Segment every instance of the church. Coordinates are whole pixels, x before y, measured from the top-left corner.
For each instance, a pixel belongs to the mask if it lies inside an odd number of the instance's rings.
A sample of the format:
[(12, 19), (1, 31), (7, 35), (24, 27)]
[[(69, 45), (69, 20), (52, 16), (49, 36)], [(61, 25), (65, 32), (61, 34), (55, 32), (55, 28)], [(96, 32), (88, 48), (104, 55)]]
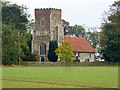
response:
[[(64, 28), (63, 30), (61, 15), (62, 17), (62, 11), (61, 9), (49, 8), (43, 8), (39, 9), (35, 9), (35, 30), (33, 32), (32, 47), (32, 53), (36, 54), (36, 55), (40, 56), (40, 63), (42, 58), (43, 60), (44, 58), (45, 62), (49, 61), (48, 58), (49, 42), (52, 41), (57, 40), (58, 42), (58, 46), (62, 44), (63, 41), (64, 43), (64, 39), (71, 41), (70, 40), (72, 39), (64, 38), (67, 36), (64, 36)], [(83, 56), (86, 55), (87, 55), (88, 59), (92, 53), (93, 56), (92, 61), (94, 61), (95, 50), (93, 48), (88, 41), (84, 41), (87, 42), (89, 48), (85, 48), (88, 49), (87, 52), (83, 52), (85, 51), (81, 52), (84, 53), (82, 57), (82, 59), (86, 59), (87, 58)], [(73, 48), (73, 49), (76, 48), (75, 46), (74, 48), (74, 42), (72, 42)], [(74, 54), (79, 57), (77, 58), (81, 58), (78, 56), (78, 52)], [(79, 45), (79, 44), (78, 45), (78, 46), (77, 46), (79, 49)], [(79, 42), (76, 43), (76, 44), (79, 43)], [(90, 49), (91, 51), (88, 50)], [(72, 38), (71, 36), (70, 38)], [(79, 37), (78, 39), (80, 39)], [(85, 54), (86, 53), (88, 54)]]
[(63, 26), (62, 27), (61, 13), (61, 9), (49, 8), (43, 8), (39, 9), (35, 9), (35, 29), (33, 33), (32, 48), (32, 53), (36, 54), (40, 56), (40, 61), (43, 57), (45, 61), (48, 61), (48, 56), (47, 58), (48, 54), (49, 46), (49, 42), (53, 40), (57, 40), (58, 42), (58, 46), (64, 41)]

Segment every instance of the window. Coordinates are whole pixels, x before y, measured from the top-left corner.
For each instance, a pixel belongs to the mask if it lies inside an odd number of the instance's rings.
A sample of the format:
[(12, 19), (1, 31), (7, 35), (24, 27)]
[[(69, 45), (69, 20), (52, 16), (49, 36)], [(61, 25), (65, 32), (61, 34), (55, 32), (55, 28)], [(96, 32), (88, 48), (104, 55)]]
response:
[(43, 18), (42, 17), (40, 23), (42, 28), (43, 27), (45, 26), (45, 19)]
[(46, 55), (46, 44), (42, 44), (44, 43), (40, 44), (40, 55)]
[(58, 40), (58, 27), (57, 25), (56, 30), (55, 40)]
[(54, 23), (54, 25), (57, 25), (57, 20), (55, 18)]
[(89, 57), (90, 59), (91, 57), (91, 53)]

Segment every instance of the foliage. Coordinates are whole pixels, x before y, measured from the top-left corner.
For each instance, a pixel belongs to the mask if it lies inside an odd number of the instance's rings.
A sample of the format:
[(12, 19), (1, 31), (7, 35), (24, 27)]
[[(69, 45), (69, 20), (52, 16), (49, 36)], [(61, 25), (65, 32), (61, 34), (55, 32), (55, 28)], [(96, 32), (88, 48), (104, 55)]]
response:
[(72, 30), (69, 30), (68, 35), (75, 35), (77, 37), (84, 37), (85, 35), (85, 28), (84, 30), (83, 26), (79, 25), (76, 25), (72, 27)]
[(33, 54), (31, 54), (29, 46), (30, 46), (30, 43), (32, 38), (31, 37), (31, 36), (30, 28), (28, 33), (28, 27), (32, 27), (34, 26), (29, 23), (33, 23), (28, 20), (29, 16), (27, 12), (26, 13), (27, 8), (23, 6), (20, 6), (16, 4), (10, 4), (10, 2), (2, 2), (2, 22), (3, 26), (2, 31), (2, 44), (3, 48), (2, 46), (3, 55), (2, 53), (3, 62), (13, 62), (10, 64), (19, 64), (19, 63), (22, 59), (26, 60), (29, 59), (33, 59), (33, 57), (35, 58)]
[(87, 39), (94, 49), (96, 49), (98, 44), (99, 34), (99, 32), (95, 31), (94, 32), (88, 31), (90, 32), (86, 32), (86, 37)]
[(72, 43), (69, 41), (64, 41), (64, 43), (62, 43), (62, 45), (58, 47), (55, 51), (56, 55), (58, 55), (58, 58), (61, 60), (59, 61), (72, 62), (74, 61), (73, 57), (75, 56), (73, 53)]
[(7, 5), (3, 5), (2, 10), (2, 22), (5, 24), (10, 25), (16, 30), (20, 30), (21, 31), (26, 30), (26, 25), (28, 21), (26, 14), (27, 13), (23, 13), (23, 9), (22, 8), (24, 7), (20, 6), (19, 6), (15, 4), (11, 4), (13, 5), (9, 4)]
[(102, 33), (101, 32), (102, 35), (100, 39), (101, 39), (100, 44), (101, 42), (101, 48), (100, 52), (103, 56), (103, 58), (107, 61), (111, 61), (116, 62), (120, 60), (118, 54), (118, 49), (120, 45), (119, 42), (120, 38), (118, 38), (117, 32), (117, 28), (116, 24), (108, 23), (110, 24), (106, 24), (104, 27), (104, 29)]
[[(98, 42), (99, 34), (96, 29), (97, 28), (91, 28), (93, 27), (89, 28), (89, 31), (86, 31), (84, 27), (80, 25), (74, 25), (72, 28), (72, 30), (69, 30), (67, 35), (70, 35), (78, 37), (86, 37), (86, 38), (93, 47), (95, 50), (97, 48)], [(91, 30), (91, 31), (90, 32), (90, 30)]]
[(58, 48), (58, 45), (57, 41), (50, 41), (49, 49), (48, 53), (48, 57), (49, 61), (56, 62), (57, 62), (58, 57), (54, 51)]
[(107, 61), (117, 62), (120, 61), (120, 46), (119, 48), (120, 44), (120, 35), (119, 28), (120, 30), (119, 23), (119, 17), (120, 19), (119, 14), (119, 8), (118, 10), (120, 3), (120, 1), (115, 1), (117, 2), (114, 2), (110, 8), (110, 10), (107, 15), (107, 21), (106, 21), (103, 23), (101, 28), (102, 30), (100, 34), (100, 46), (101, 48), (100, 53), (102, 54), (102, 58), (103, 58)]
[(68, 32), (70, 25), (69, 27), (69, 22), (68, 22), (63, 19), (62, 21), (62, 25), (64, 29), (64, 34), (65, 36)]
[(18, 41), (17, 40), (16, 36), (17, 38), (16, 31), (9, 28), (11, 28), (11, 27), (5, 24), (1, 25), (3, 26), (2, 29), (2, 58), (5, 65), (5, 62), (8, 63), (12, 61), (12, 62), (16, 64), (17, 63), (18, 53), (18, 47), (17, 42), (14, 41)]

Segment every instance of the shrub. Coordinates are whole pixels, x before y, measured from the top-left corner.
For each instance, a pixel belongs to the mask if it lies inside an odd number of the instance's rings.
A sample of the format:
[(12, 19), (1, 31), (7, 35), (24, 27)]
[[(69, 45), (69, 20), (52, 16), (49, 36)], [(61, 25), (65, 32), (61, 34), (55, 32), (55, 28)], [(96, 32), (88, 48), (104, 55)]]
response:
[(58, 45), (57, 41), (50, 41), (49, 49), (48, 53), (48, 57), (49, 61), (56, 62), (57, 62), (58, 57), (54, 51), (58, 48)]

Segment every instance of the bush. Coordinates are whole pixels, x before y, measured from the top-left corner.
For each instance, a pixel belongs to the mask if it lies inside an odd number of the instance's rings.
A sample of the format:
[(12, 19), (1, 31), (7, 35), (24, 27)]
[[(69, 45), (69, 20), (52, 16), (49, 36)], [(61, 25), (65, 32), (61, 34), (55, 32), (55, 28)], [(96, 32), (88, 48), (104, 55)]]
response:
[(56, 62), (57, 62), (58, 57), (54, 51), (58, 48), (58, 45), (57, 41), (50, 41), (49, 49), (48, 53), (48, 57), (49, 61)]
[(39, 61), (40, 57), (39, 56), (35, 56), (35, 60), (38, 61)]
[(28, 56), (23, 57), (22, 60), (25, 61), (35, 61), (35, 56), (37, 55), (29, 53)]
[(3, 58), (2, 60), (2, 64), (5, 65), (10, 65), (14, 63), (10, 60), (8, 59), (10, 58), (5, 57), (7, 58)]
[(73, 54), (73, 50), (72, 43), (69, 41), (64, 41), (61, 46), (58, 47), (55, 51), (55, 52), (59, 57), (60, 60), (59, 61), (72, 62), (75, 60), (72, 58), (76, 56)]

